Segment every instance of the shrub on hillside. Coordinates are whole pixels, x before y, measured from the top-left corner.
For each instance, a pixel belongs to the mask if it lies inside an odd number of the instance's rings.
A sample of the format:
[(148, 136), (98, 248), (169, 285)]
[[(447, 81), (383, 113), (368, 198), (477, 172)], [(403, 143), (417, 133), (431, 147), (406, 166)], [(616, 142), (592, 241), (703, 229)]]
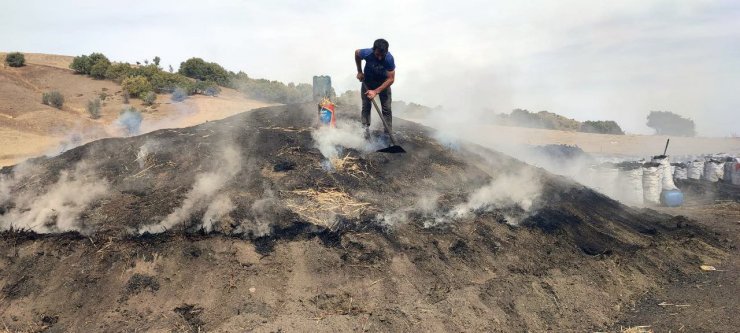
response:
[(163, 71), (156, 66), (157, 65), (151, 64), (149, 65), (138, 66), (133, 68), (132, 67), (131, 74), (133, 76), (142, 76), (146, 78), (151, 81), (154, 76)]
[(101, 101), (99, 98), (97, 98), (88, 101), (87, 106), (87, 111), (90, 116), (92, 119), (96, 119), (100, 118), (101, 105)]
[(133, 97), (141, 97), (144, 93), (154, 90), (151, 84), (144, 76), (133, 76), (124, 79), (121, 84), (123, 89), (129, 93)]
[(94, 53), (91, 53), (88, 57), (90, 61), (91, 64), (95, 64), (102, 60), (107, 62), (110, 63), (109, 59), (104, 55), (101, 53), (96, 53), (98, 52)]
[(64, 96), (58, 91), (53, 90), (55, 91), (46, 92), (42, 94), (42, 103), (46, 105), (47, 105), (60, 109), (63, 107), (64, 101)]
[(191, 58), (183, 62), (182, 62), (179, 69), (179, 73), (188, 77), (203, 81), (211, 81), (222, 86), (229, 86), (229, 73), (221, 66), (212, 62), (207, 62), (200, 58)]
[(105, 78), (111, 80), (115, 81), (120, 83), (124, 79), (129, 76), (131, 76), (132, 68), (130, 64), (126, 63), (112, 63), (107, 69), (105, 73)]
[(195, 94), (194, 82), (183, 75), (170, 73), (162, 71), (158, 72), (149, 79), (155, 91), (159, 93), (172, 93), (177, 88), (181, 88), (188, 94)]
[(184, 101), (187, 97), (188, 95), (186, 91), (182, 88), (177, 87), (172, 93), (171, 100), (176, 102), (180, 102)]
[(8, 66), (13, 67), (21, 67), (25, 65), (25, 55), (19, 52), (12, 52), (7, 54), (5, 58), (5, 62)]
[(107, 71), (111, 64), (110, 63), (107, 59), (100, 59), (91, 67), (90, 72), (90, 76), (91, 76), (96, 79), (104, 79)]
[(579, 132), (583, 132), (592, 133), (609, 134), (624, 135), (624, 132), (618, 124), (614, 121), (584, 121), (581, 125)]
[(156, 100), (157, 94), (151, 91), (144, 93), (142, 97), (141, 98), (143, 102), (143, 104), (148, 105), (153, 105)]
[(230, 86), (246, 94), (251, 98), (272, 102), (285, 103), (299, 103), (311, 101), (313, 98), (313, 92), (312, 85), (302, 83), (297, 85), (289, 84), (287, 85), (278, 81), (272, 81), (264, 79), (255, 79), (249, 78), (247, 74), (240, 72), (231, 75)]
[(85, 74), (89, 73), (90, 67), (92, 67), (91, 61), (87, 55), (81, 55), (73, 58), (73, 60), (69, 67), (73, 70), (78, 74)]
[(129, 104), (130, 94), (126, 91), (124, 90), (122, 93), (122, 100), (123, 104)]
[(214, 82), (201, 81), (197, 81), (194, 85), (194, 93), (209, 96), (217, 96), (221, 91), (220, 87)]
[[(73, 60), (69, 67), (79, 74), (86, 74), (91, 75), (92, 67), (97, 64), (101, 61), (110, 65), (110, 61), (106, 56), (101, 53), (92, 53), (89, 55), (81, 55), (73, 58)], [(106, 71), (102, 71), (102, 75), (104, 75)]]

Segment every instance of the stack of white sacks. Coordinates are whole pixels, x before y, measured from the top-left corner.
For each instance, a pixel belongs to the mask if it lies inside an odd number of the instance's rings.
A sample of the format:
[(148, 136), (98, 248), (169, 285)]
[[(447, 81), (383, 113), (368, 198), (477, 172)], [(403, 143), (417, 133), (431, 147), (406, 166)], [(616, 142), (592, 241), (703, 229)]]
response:
[(687, 174), (688, 179), (693, 179), (697, 180), (701, 179), (702, 176), (704, 172), (704, 160), (700, 160), (698, 159), (688, 163), (688, 167)]
[(662, 191), (677, 190), (677, 188), (674, 183), (671, 168), (669, 156), (657, 156), (652, 159), (650, 163), (646, 163), (643, 167), (643, 196), (645, 202), (653, 204), (659, 204)]
[(723, 182), (730, 183), (736, 185), (740, 185), (740, 158), (732, 157), (727, 160), (724, 164), (724, 173)]
[(628, 205), (642, 205), (644, 201), (643, 182), (643, 170), (642, 163), (626, 163), (619, 168), (619, 182), (620, 184), (618, 196), (619, 200)]
[(709, 157), (705, 162), (704, 166), (704, 170), (702, 179), (711, 182), (717, 182), (724, 177), (724, 162), (720, 158)]
[(722, 181), (726, 183), (730, 183), (736, 185), (740, 185), (740, 158), (731, 156), (724, 154), (717, 154), (695, 159), (686, 163), (685, 170), (680, 164), (676, 165), (673, 174), (673, 179), (687, 179), (702, 180), (712, 182)]

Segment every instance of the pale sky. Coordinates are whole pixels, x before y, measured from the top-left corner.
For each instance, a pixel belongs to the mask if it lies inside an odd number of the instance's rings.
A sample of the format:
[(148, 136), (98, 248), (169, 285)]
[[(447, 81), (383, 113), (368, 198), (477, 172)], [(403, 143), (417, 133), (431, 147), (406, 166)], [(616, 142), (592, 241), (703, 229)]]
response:
[(644, 124), (649, 110), (668, 110), (694, 119), (700, 135), (713, 136), (740, 134), (740, 26), (740, 1), (687, 1), (665, 0), (618, 1), (569, 0), (544, 1), (317, 1), (303, 0), (245, 1), (24, 1), (5, 1), (0, 12), (0, 50), (75, 55), (102, 52), (115, 61), (135, 61), (161, 56), (164, 68), (194, 56), (219, 63), (229, 70), (246, 72), (250, 77), (310, 83), (313, 75), (330, 74), (337, 92), (358, 88), (352, 54), (356, 48), (370, 47), (375, 38), (386, 38), (397, 63), (397, 80), (393, 87), (393, 98), (432, 106), (442, 105), (450, 111), (472, 114), (484, 108), (490, 112), (507, 112), (516, 107), (533, 111), (546, 110), (581, 120), (617, 120), (628, 133), (652, 133)]

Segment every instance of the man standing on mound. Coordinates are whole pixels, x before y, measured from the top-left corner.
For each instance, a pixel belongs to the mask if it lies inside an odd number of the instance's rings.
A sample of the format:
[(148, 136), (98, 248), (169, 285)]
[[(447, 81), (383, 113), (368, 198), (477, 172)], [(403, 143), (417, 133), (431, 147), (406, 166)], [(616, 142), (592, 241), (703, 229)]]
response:
[[(391, 88), (395, 78), (395, 65), (393, 55), (388, 52), (389, 44), (385, 39), (376, 39), (372, 48), (358, 49), (355, 52), (355, 59), (357, 71), (357, 79), (364, 83), (361, 89), (362, 107), (362, 123), (367, 130), (369, 128), (371, 116), (371, 101), (375, 96), (379, 96), (382, 108), (382, 113), (388, 128), (388, 132), (392, 130), (392, 116), (391, 105), (392, 101)], [(364, 72), (361, 66), (362, 60), (365, 60)]]

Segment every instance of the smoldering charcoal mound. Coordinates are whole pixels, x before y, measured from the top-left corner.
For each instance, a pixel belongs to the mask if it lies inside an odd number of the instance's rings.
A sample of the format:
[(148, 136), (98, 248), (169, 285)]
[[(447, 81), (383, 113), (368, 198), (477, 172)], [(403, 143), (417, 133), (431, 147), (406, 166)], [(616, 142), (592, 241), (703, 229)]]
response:
[[(316, 113), (314, 105), (290, 105), (260, 109), (189, 128), (160, 130), (136, 137), (92, 142), (52, 158), (39, 158), (13, 168), (2, 168), (0, 186), (0, 226), (3, 230), (2, 307), (17, 329), (39, 324), (36, 314), (52, 315), (59, 330), (167, 329), (181, 325), (196, 330), (281, 329), (353, 330), (371, 325), (382, 332), (410, 327), (497, 331), (559, 329), (586, 330), (610, 327), (624, 306), (649, 289), (688, 275), (701, 260), (725, 256), (720, 243), (690, 221), (630, 208), (582, 186), (493, 151), (469, 144), (447, 146), (436, 141), (432, 130), (411, 122), (395, 119), (394, 126), (406, 154), (373, 153), (385, 142), (357, 140), (356, 112), (339, 109), (341, 123), (332, 131), (314, 129)], [(133, 277), (152, 286), (130, 293)], [(174, 309), (199, 309), (185, 316)], [(338, 141), (350, 149), (324, 144)], [(59, 305), (71, 301), (73, 310)]]

